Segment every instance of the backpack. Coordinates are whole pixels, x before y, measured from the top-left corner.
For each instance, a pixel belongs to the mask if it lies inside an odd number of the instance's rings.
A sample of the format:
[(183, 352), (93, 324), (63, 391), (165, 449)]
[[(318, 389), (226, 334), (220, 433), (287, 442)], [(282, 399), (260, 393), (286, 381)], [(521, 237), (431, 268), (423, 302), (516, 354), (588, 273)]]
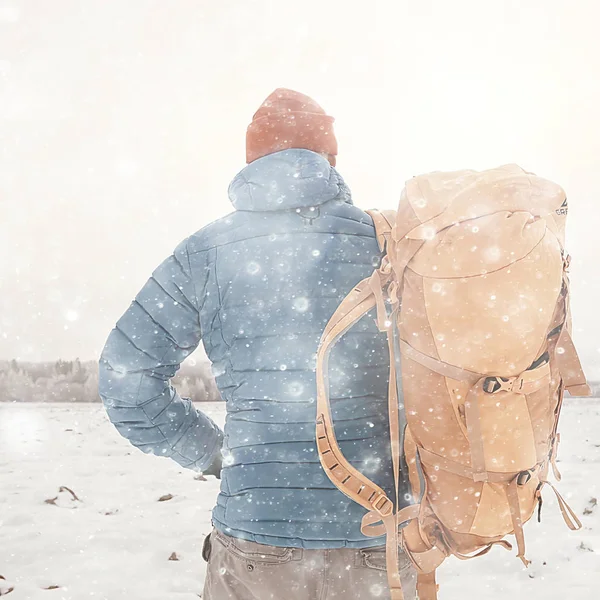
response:
[[(317, 445), (321, 464), (334, 485), (367, 510), (360, 529), (367, 536), (386, 535), (387, 569), (392, 600), (403, 600), (398, 567), (399, 547), (406, 553), (417, 571), (419, 600), (437, 599), (436, 568), (450, 555), (464, 560), (485, 554), (496, 545), (513, 549), (503, 537), (515, 534), (519, 558), (527, 565), (523, 526), (542, 505), (542, 489), (548, 484), (554, 491), (567, 526), (575, 531), (582, 523), (548, 479), (550, 468), (560, 481), (556, 458), (560, 437), (557, 429), (565, 390), (576, 396), (591, 395), (571, 338), (568, 271), (569, 259), (564, 250), (564, 233), (568, 204), (561, 187), (510, 164), (487, 171), (436, 172), (408, 180), (396, 211), (370, 211), (382, 253), (381, 265), (351, 291), (335, 312), (323, 332), (317, 356)], [(390, 357), (389, 396), (390, 439), (396, 491), (393, 499), (346, 460), (337, 444), (329, 403), (327, 377), (328, 356), (334, 344), (355, 322), (376, 307), (378, 327), (387, 334)], [(410, 481), (413, 497), (408, 504), (398, 497), (402, 478)]]

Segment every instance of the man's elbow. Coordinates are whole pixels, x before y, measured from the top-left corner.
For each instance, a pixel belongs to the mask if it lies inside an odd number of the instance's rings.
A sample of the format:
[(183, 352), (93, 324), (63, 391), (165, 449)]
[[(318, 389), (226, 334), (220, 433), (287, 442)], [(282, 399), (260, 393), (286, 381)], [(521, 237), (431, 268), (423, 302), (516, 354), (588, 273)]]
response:
[(154, 453), (164, 456), (170, 456), (168, 444), (165, 444), (164, 436), (161, 435), (142, 405), (124, 403), (113, 397), (114, 391), (108, 380), (100, 389), (100, 395), (108, 418), (119, 434), (133, 445), (146, 453)]
[(140, 403), (138, 394), (132, 394), (128, 389), (132, 385), (126, 373), (114, 369), (107, 360), (101, 358), (99, 366), (98, 392), (110, 420), (124, 437), (131, 439), (131, 432), (135, 429), (147, 429), (153, 425)]

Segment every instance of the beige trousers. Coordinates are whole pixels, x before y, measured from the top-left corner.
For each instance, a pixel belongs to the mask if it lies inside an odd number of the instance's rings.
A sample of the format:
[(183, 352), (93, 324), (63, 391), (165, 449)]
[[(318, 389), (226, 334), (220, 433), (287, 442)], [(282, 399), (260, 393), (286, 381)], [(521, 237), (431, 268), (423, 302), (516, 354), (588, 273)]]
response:
[[(227, 536), (215, 529), (205, 543), (203, 555), (208, 564), (202, 600), (362, 600), (373, 599), (386, 600), (390, 599), (385, 564), (385, 552), (384, 548), (311, 550), (268, 546)], [(405, 600), (416, 600), (416, 573), (405, 555), (401, 553), (401, 576)]]

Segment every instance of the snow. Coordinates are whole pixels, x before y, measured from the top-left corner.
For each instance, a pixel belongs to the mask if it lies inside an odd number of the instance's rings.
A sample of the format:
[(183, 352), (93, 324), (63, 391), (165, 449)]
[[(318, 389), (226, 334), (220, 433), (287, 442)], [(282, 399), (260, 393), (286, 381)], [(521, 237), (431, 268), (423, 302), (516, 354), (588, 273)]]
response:
[[(9, 600), (83, 600), (87, 598), (109, 600), (196, 600), (200, 597), (206, 567), (200, 555), (203, 538), (210, 530), (210, 515), (220, 483), (211, 476), (205, 481), (195, 479), (196, 474), (178, 467), (174, 462), (143, 454), (129, 445), (110, 425), (100, 404), (48, 404), (0, 403), (0, 577), (0, 596), (13, 587)], [(566, 402), (561, 423), (562, 440), (559, 465), (564, 477), (558, 488), (583, 521), (584, 529), (571, 533), (564, 524), (551, 489), (545, 489), (542, 525), (532, 521), (526, 525), (527, 556), (534, 562), (527, 571), (512, 553), (495, 548), (488, 556), (471, 561), (448, 560), (439, 572), (440, 600), (462, 600), (468, 596), (483, 600), (539, 598), (545, 600), (595, 600), (600, 588), (600, 506), (594, 506), (592, 498), (600, 499), (600, 400), (571, 399)], [(225, 404), (198, 404), (222, 426), (225, 414)], [(170, 495), (174, 497), (159, 502), (159, 498)], [(179, 560), (168, 560), (174, 552)]]

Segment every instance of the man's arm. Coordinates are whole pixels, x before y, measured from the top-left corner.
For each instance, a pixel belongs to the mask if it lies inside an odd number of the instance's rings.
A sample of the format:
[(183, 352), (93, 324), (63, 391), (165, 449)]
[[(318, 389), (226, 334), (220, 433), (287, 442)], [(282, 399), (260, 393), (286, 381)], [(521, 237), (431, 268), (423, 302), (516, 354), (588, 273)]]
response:
[(192, 278), (186, 239), (154, 272), (110, 334), (100, 358), (99, 371), (99, 392), (110, 419), (120, 433), (135, 446), (146, 452), (173, 459), (185, 468), (218, 474), (223, 433), (208, 416), (196, 410), (190, 399), (181, 398), (169, 381), (185, 358), (195, 350), (200, 342), (199, 304)]

